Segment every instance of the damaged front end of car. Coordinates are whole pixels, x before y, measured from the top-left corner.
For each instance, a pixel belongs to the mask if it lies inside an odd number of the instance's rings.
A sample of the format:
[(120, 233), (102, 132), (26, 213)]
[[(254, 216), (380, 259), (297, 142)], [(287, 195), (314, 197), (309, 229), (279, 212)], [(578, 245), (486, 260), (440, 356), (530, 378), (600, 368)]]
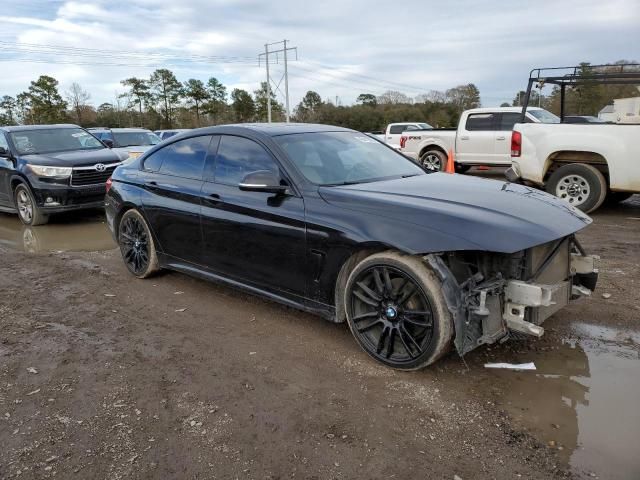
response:
[(541, 323), (574, 300), (591, 294), (595, 288), (598, 274), (596, 263), (598, 257), (587, 255), (573, 234), (560, 239), (510, 254), (481, 251), (460, 251), (426, 255), (425, 260), (441, 279), (448, 307), (452, 314), (455, 330), (455, 348), (461, 356), (479, 346), (522, 336), (542, 337), (544, 330)]

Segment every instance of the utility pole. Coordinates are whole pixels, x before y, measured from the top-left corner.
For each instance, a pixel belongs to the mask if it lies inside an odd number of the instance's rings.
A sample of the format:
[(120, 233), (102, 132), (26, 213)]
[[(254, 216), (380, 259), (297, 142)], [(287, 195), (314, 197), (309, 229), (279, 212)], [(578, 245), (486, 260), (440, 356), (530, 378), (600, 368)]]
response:
[(266, 73), (267, 101), (268, 123), (271, 123), (272, 119), (271, 112), (271, 86), (269, 68), (269, 51), (268, 49), (269, 45), (265, 43), (265, 53)]
[[(285, 99), (285, 111), (286, 123), (290, 122), (290, 106), (288, 82), (288, 51), (295, 51), (295, 58), (297, 61), (297, 47), (287, 47), (288, 39), (283, 41), (265, 44), (265, 52), (259, 55), (259, 62), (263, 55), (265, 58), (267, 85), (267, 114), (269, 124), (272, 120), (271, 103), (271, 91), (279, 92)], [(269, 55), (277, 54), (275, 64), (279, 63), (278, 53), (283, 53), (284, 61), (284, 74), (277, 83), (271, 78), (270, 71), (270, 64)], [(278, 45), (282, 44), (283, 48), (276, 50), (269, 50), (269, 46)], [(284, 92), (280, 89), (280, 85), (284, 79)], [(275, 88), (272, 89), (272, 81)]]

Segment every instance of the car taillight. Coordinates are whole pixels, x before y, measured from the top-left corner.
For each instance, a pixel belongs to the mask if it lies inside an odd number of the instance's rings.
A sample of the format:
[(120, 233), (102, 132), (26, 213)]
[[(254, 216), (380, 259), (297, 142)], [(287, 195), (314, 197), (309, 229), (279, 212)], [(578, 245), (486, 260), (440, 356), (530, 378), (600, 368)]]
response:
[(521, 133), (517, 131), (513, 131), (511, 138), (511, 157), (520, 157), (522, 148), (522, 137)]
[(106, 182), (106, 193), (108, 193), (109, 192), (112, 185), (112, 181), (111, 177), (109, 177)]
[(400, 146), (401, 148), (405, 148), (406, 142), (408, 137), (404, 136), (401, 136), (400, 141)]

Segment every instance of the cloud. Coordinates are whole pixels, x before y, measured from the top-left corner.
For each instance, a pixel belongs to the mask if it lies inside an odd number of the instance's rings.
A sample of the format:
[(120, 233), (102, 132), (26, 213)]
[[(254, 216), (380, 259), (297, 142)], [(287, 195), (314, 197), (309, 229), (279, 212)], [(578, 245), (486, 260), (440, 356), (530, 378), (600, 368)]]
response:
[[(133, 76), (147, 77), (160, 63), (169, 66), (180, 79), (217, 77), (230, 88), (238, 87), (253, 91), (265, 77), (264, 68), (258, 67), (257, 58), (265, 43), (287, 38), (298, 48), (298, 60), (290, 63), (290, 87), (294, 106), (308, 89), (316, 90), (325, 98), (339, 97), (343, 103), (352, 103), (360, 92), (380, 93), (391, 88), (413, 95), (473, 81), (481, 90), (484, 105), (495, 105), (512, 99), (515, 92), (524, 87), (531, 67), (577, 64), (582, 61), (601, 63), (634, 58), (640, 7), (636, 0), (578, 0), (522, 2), (464, 0), (448, 3), (412, 0), (396, 3), (357, 0), (316, 2), (236, 0), (148, 0), (38, 1), (5, 0), (0, 18), (3, 25), (2, 42), (50, 45), (89, 50), (86, 56), (33, 52), (33, 47), (12, 48), (0, 42), (0, 59), (3, 70), (12, 74), (0, 76), (0, 94), (15, 94), (26, 89), (30, 80), (47, 73), (59, 79), (63, 90), (75, 81), (91, 92), (95, 104), (112, 100), (120, 88), (119, 80)], [(274, 79), (278, 80), (283, 71), (282, 58), (271, 66)], [(58, 63), (24, 63), (29, 59)], [(95, 65), (73, 65), (69, 63), (91, 63)]]

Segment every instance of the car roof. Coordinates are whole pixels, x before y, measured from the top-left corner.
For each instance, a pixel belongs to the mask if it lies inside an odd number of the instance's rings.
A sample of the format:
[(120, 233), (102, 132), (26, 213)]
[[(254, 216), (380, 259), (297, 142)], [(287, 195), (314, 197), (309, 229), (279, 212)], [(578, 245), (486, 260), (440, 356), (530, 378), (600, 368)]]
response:
[(196, 132), (200, 134), (215, 133), (220, 133), (225, 129), (234, 130), (243, 129), (261, 133), (268, 136), (277, 136), (290, 134), (328, 132), (355, 132), (353, 130), (342, 127), (320, 124), (294, 123), (242, 123), (240, 124), (229, 124), (190, 130), (190, 132)]
[(102, 131), (120, 132), (124, 133), (131, 132), (129, 133), (138, 132), (150, 132), (150, 130), (143, 128), (90, 128), (89, 131), (95, 131), (93, 132)]
[(75, 128), (82, 128), (77, 125), (73, 124), (52, 124), (48, 125), (29, 125), (7, 126), (0, 126), (0, 130), (8, 132), (13, 132), (26, 131), (46, 129), (52, 129)]
[[(522, 107), (520, 106), (510, 107), (487, 107), (477, 108), (471, 109), (466, 112), (471, 113), (481, 113), (502, 112), (518, 112), (518, 113), (522, 112)], [(542, 108), (538, 107), (528, 107), (527, 111), (543, 110)]]

